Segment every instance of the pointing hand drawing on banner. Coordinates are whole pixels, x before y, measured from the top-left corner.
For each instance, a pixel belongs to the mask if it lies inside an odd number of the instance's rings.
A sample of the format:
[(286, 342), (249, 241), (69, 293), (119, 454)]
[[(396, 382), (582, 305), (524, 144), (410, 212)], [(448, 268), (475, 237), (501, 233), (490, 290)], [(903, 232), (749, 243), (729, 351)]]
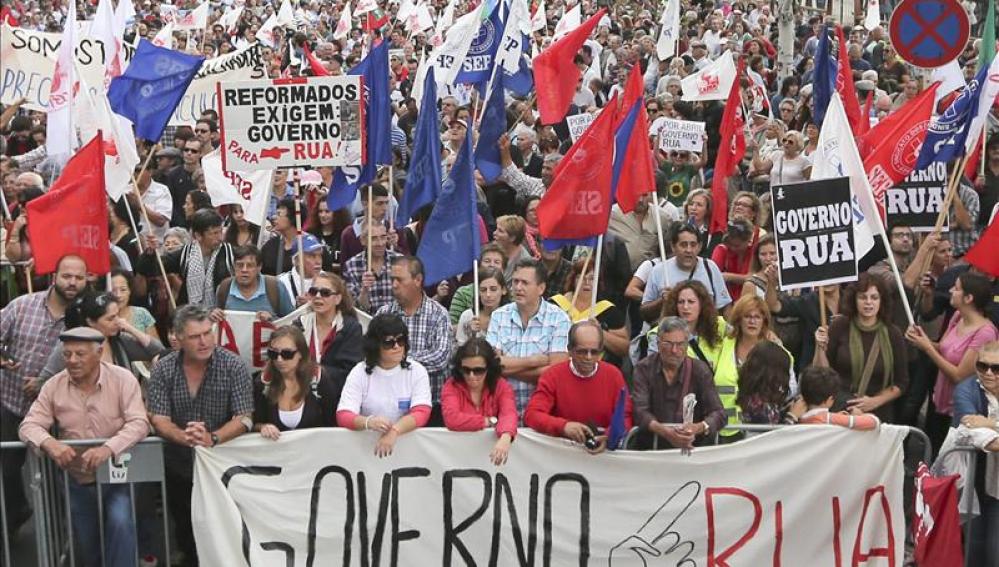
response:
[(696, 567), (696, 561), (690, 558), (694, 550), (694, 542), (687, 540), (683, 540), (683, 536), (674, 529), (677, 523), (699, 496), (701, 487), (700, 483), (692, 481), (685, 484), (667, 499), (635, 533), (613, 547), (609, 555), (609, 567), (649, 566), (649, 559), (654, 559), (654, 565), (667, 565), (671, 567)]

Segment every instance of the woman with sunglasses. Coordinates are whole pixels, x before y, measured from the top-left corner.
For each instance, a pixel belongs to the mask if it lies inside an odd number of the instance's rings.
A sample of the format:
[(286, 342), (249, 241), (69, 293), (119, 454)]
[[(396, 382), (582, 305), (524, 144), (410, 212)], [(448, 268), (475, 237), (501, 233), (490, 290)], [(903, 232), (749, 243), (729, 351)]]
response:
[(969, 272), (959, 275), (950, 292), (950, 304), (955, 310), (939, 343), (931, 341), (924, 330), (918, 326), (911, 326), (906, 333), (906, 338), (926, 354), (939, 369), (933, 390), (932, 405), (927, 417), (926, 431), (936, 449), (941, 445), (950, 427), (953, 413), (953, 396), (955, 387), (974, 374), (978, 350), (987, 343), (999, 339), (999, 332), (987, 315), (987, 310), (992, 301), (992, 284), (985, 276)]
[(810, 159), (802, 154), (805, 144), (804, 138), (801, 133), (795, 130), (790, 130), (780, 137), (781, 151), (776, 151), (768, 155), (755, 155), (752, 161), (753, 169), (770, 175), (770, 187), (809, 180), (812, 165)]
[(319, 272), (313, 278), (312, 285), (307, 291), (314, 320), (312, 336), (308, 338), (309, 350), (313, 357), (320, 365), (324, 377), (328, 378), (336, 390), (337, 399), (348, 374), (363, 358), (362, 347), (363, 331), (357, 319), (351, 296), (347, 291), (345, 282), (337, 275), (327, 272)]
[[(166, 350), (162, 343), (142, 330), (138, 329), (120, 315), (120, 307), (114, 295), (107, 293), (96, 294), (90, 291), (80, 295), (66, 311), (65, 320), (67, 329), (85, 326), (98, 330), (106, 337), (101, 361), (133, 371), (132, 362), (150, 362)], [(66, 368), (61, 341), (55, 347), (51, 353), (47, 363), (39, 375), (39, 380), (44, 381)]]
[(278, 329), (271, 334), (267, 351), (268, 363), (255, 385), (254, 429), (267, 439), (278, 440), (282, 431), (320, 427), (331, 427), (335, 425), (334, 410), (338, 401), (335, 389), (326, 377), (317, 378), (316, 363), (312, 360), (308, 343), (302, 331), (292, 324)]
[(408, 328), (404, 321), (395, 314), (383, 313), (372, 318), (363, 341), (364, 360), (356, 365), (347, 376), (337, 409), (336, 418), (339, 425), (357, 431), (373, 431), (379, 434), (374, 453), (380, 457), (390, 456), (398, 437), (425, 425), (430, 417), (432, 400), (428, 374), (424, 366), (408, 357), (409, 351)]
[(518, 418), (513, 389), (501, 375), (501, 365), (493, 347), (484, 338), (473, 338), (457, 349), (453, 361), (453, 377), (447, 380), (442, 389), (441, 400), (444, 423), (450, 431), (479, 431), (493, 427), (498, 438), (490, 453), (490, 460), (497, 466), (506, 462), (511, 443), (516, 436)]

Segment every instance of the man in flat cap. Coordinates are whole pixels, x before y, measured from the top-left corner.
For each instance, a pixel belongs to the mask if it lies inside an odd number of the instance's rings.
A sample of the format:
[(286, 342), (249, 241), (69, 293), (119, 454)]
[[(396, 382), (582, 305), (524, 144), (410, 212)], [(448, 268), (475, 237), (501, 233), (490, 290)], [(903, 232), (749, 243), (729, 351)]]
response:
[[(95, 476), (96, 468), (112, 457), (119, 457), (149, 434), (150, 428), (138, 381), (128, 370), (101, 361), (104, 337), (99, 331), (88, 327), (76, 327), (60, 334), (66, 368), (44, 384), (19, 429), (19, 436), (22, 441), (44, 452), (71, 476), (68, 480), (74, 537), (82, 553), (83, 565), (102, 565), (99, 514)], [(108, 485), (102, 487), (104, 550), (104, 566), (135, 565), (136, 545), (128, 485)], [(61, 440), (103, 439), (100, 445), (70, 446), (50, 434), (49, 430), (57, 424)]]

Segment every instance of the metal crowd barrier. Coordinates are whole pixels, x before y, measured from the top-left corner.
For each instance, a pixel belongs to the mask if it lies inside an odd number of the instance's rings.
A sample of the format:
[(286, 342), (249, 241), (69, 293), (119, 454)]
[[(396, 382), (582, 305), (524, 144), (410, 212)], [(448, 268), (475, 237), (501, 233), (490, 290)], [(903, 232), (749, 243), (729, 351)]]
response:
[[(935, 464), (942, 462), (948, 455), (959, 453), (968, 453), (968, 464), (967, 473), (963, 479), (964, 485), (960, 493), (960, 500), (958, 504), (959, 511), (972, 509), (971, 503), (975, 495), (976, 489), (975, 485), (977, 462), (979, 450), (973, 447), (951, 447), (941, 452), (930, 471), (934, 474), (938, 472)], [(970, 567), (970, 558), (973, 525), (977, 518), (969, 518), (963, 524), (964, 549), (965, 565)]]
[[(21, 442), (1, 442), (0, 453), (15, 450), (27, 450), (25, 467), (28, 472), (27, 498), (33, 510), (31, 524), (34, 534), (34, 558), (23, 545), (15, 547), (15, 541), (9, 537), (5, 481), (0, 475), (0, 531), (3, 565), (11, 567), (23, 565), (36, 565), (40, 567), (74, 567), (79, 564), (74, 543), (69, 473), (56, 465), (47, 455), (35, 451)], [(136, 540), (136, 552), (135, 565), (150, 565), (139, 561), (143, 550), (139, 538), (139, 527), (155, 529), (147, 512), (155, 515), (155, 507), (144, 508), (141, 515), (136, 514), (137, 483), (144, 485), (137, 491), (155, 499), (155, 494), (145, 489), (151, 488), (150, 483), (158, 483), (161, 498), (163, 555), (158, 558), (158, 567), (170, 566), (170, 544), (167, 509), (167, 495), (164, 471), (163, 440), (157, 437), (148, 437), (123, 454), (120, 459), (113, 458), (101, 465), (96, 472), (97, 510), (101, 565), (106, 565), (104, 537), (104, 492), (112, 486), (128, 485), (133, 535)], [(106, 439), (59, 441), (74, 447), (100, 446)]]

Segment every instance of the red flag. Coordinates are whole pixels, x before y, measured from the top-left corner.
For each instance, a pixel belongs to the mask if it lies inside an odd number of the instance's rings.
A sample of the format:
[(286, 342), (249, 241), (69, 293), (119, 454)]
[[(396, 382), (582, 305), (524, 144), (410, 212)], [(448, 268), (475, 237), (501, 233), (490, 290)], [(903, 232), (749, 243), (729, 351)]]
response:
[(553, 124), (562, 121), (575, 94), (581, 72), (574, 62), (574, 58), (607, 10), (603, 8), (580, 26), (557, 41), (534, 59), (533, 68), (535, 85), (545, 85), (537, 90), (537, 102), (542, 124)]
[(722, 141), (718, 151), (712, 182), (713, 209), (709, 233), (725, 232), (727, 225), (728, 217), (727, 194), (727, 179), (735, 170), (745, 153), (746, 145), (744, 128), (745, 120), (741, 98), (740, 76), (742, 76), (744, 63), (740, 60), (736, 79), (732, 84), (724, 112), (720, 128), (720, 137)]
[(648, 137), (649, 128), (647, 112), (645, 108), (644, 100), (634, 100), (631, 108), (620, 116), (620, 124), (616, 131), (615, 150), (619, 154), (615, 156), (616, 199), (622, 211), (626, 213), (631, 212), (642, 194), (651, 193), (656, 190), (654, 157)]
[(861, 127), (861, 111), (854, 84), (848, 54), (847, 46), (841, 26), (836, 25), (836, 30), (839, 46), (838, 69), (835, 84), (836, 91), (839, 93), (844, 104), (844, 109), (854, 137), (862, 134)]
[(950, 567), (964, 565), (961, 530), (958, 512), (957, 481), (960, 475), (953, 475), (940, 478), (932, 477), (926, 464), (921, 462), (916, 475), (916, 488), (914, 518), (912, 526), (915, 549), (915, 563), (921, 567)]
[[(640, 64), (636, 61), (629, 74), (622, 97), (621, 104), (621, 108), (626, 111), (631, 109), (634, 102), (640, 99), (644, 100), (644, 80), (640, 68)], [(623, 119), (624, 115), (622, 112), (618, 119)]]
[(862, 112), (860, 126), (860, 134), (861, 136), (867, 133), (871, 129), (870, 118), (870, 112), (873, 104), (874, 96), (874, 90), (869, 91)]
[(9, 6), (5, 5), (0, 9), (0, 23), (6, 23), (12, 27), (18, 27), (19, 23), (18, 19), (14, 17), (13, 12)]
[(982, 234), (978, 241), (969, 249), (965, 256), (968, 263), (976, 267), (982, 271), (996, 277), (999, 277), (999, 254), (996, 254), (996, 250), (999, 250), (999, 222), (992, 222)]
[(600, 235), (606, 232), (609, 221), (613, 159), (614, 126), (617, 116), (618, 99), (614, 97), (565, 155), (554, 172), (552, 184), (542, 198), (537, 211), (542, 238), (567, 239), (582, 239)]
[(967, 155), (967, 161), (963, 174), (970, 180), (974, 180), (978, 177), (979, 165), (982, 155), (982, 145), (985, 140), (985, 136), (979, 136), (978, 142), (975, 146), (974, 150)]
[(330, 74), (319, 59), (315, 56), (309, 47), (308, 42), (303, 42), (303, 51), (309, 64), (314, 76), (328, 76)]
[(104, 274), (110, 270), (109, 227), (107, 199), (105, 188), (103, 141), (99, 132), (96, 137), (79, 150), (67, 163), (60, 176), (46, 194), (31, 201), (27, 206), (28, 224), (28, 235), (33, 249), (36, 273), (41, 274), (53, 273), (61, 257), (70, 254), (76, 254), (82, 257), (91, 273)]
[(883, 203), (886, 191), (904, 179), (912, 172), (928, 129), (936, 91), (940, 83), (935, 83), (880, 122), (860, 138), (858, 145), (864, 162), (864, 167), (877, 202)]

